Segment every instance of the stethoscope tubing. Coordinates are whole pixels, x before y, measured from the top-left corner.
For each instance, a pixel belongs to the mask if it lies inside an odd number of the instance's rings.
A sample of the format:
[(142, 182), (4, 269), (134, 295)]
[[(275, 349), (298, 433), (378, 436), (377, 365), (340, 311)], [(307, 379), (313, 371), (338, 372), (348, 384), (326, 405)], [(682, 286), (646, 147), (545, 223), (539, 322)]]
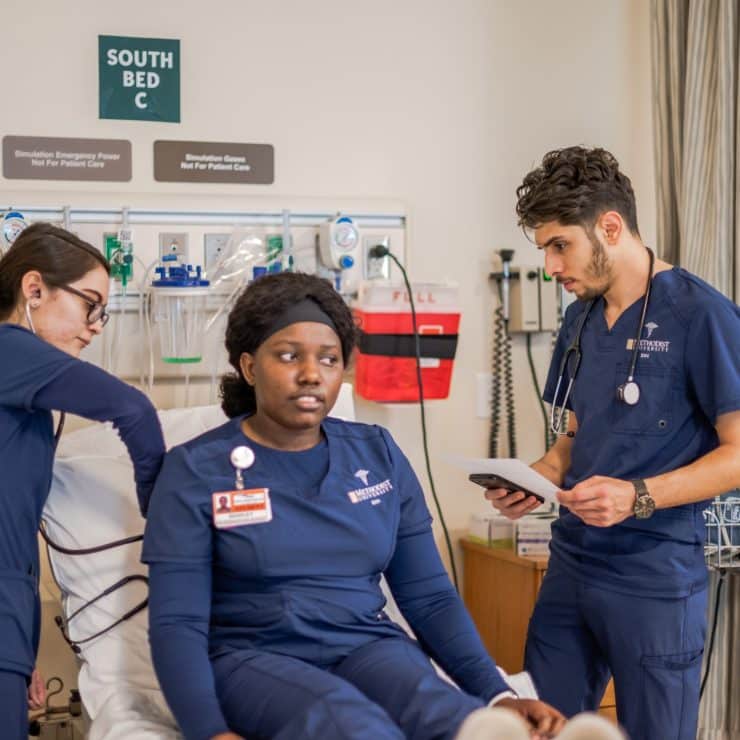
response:
[[(573, 436), (572, 432), (562, 431), (562, 424), (570, 394), (580, 366), (582, 357), (581, 348), (581, 337), (588, 317), (597, 299), (591, 299), (583, 311), (573, 340), (566, 350), (560, 364), (558, 378), (552, 403), (550, 416), (551, 430), (557, 436)], [(639, 352), (639, 347), (647, 314), (652, 285), (654, 262), (654, 254), (650, 248), (646, 246), (649, 256), (649, 273), (636, 336), (633, 341), (631, 360), (626, 383), (634, 383), (634, 379)], [(557, 401), (562, 383), (571, 355), (575, 358), (575, 364), (569, 374), (569, 381), (559, 411)], [(618, 394), (618, 398), (624, 401), (623, 397)]]

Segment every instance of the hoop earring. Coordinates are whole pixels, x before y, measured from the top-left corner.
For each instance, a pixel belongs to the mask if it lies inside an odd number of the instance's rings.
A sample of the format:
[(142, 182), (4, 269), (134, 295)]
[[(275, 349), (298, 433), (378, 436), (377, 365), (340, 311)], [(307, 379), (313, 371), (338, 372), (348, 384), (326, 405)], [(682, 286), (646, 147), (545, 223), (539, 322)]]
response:
[[(29, 301), (26, 301), (25, 306), (25, 314), (29, 327), (33, 334), (36, 334), (35, 326), (34, 326), (31, 315), (31, 305)], [(37, 309), (37, 305), (33, 307)]]

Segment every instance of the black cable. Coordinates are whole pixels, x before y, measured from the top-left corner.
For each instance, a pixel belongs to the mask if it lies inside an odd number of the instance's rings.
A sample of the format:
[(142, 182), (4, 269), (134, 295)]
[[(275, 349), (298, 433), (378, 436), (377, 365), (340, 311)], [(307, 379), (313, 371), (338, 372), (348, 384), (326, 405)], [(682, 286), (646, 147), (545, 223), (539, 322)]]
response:
[[(443, 530), (451, 566), (455, 589), (459, 592), (459, 588), (457, 572), (451, 541), (444, 516), (437, 495), (431, 467), (428, 445), (421, 368), (420, 344), (413, 293), (406, 271), (398, 259), (386, 247), (382, 247), (382, 252), (378, 251), (378, 256), (387, 256), (391, 258), (401, 271), (409, 298), (413, 329), (415, 340), (415, 353), (417, 382), (419, 391), (419, 399), (421, 418), (423, 445), (427, 475), (441, 526)], [(379, 246), (373, 249), (379, 250)]]
[(504, 354), (504, 381), (505, 399), (507, 415), (507, 427), (509, 450), (509, 457), (513, 458), (517, 458), (517, 449), (514, 400), (512, 351), (511, 337), (507, 330), (505, 335)]
[(54, 449), (57, 447), (64, 428), (66, 419), (66, 414), (63, 410), (60, 414), (58, 425), (54, 437)]
[(84, 610), (98, 601), (131, 582), (138, 582), (145, 583), (148, 588), (149, 581), (148, 577), (137, 574), (121, 578), (92, 599), (86, 602), (66, 618), (67, 625), (66, 629), (62, 616), (56, 616), (54, 620), (63, 637), (75, 654), (79, 654), (81, 650), (80, 645), (93, 640), (105, 634), (137, 614), (148, 606), (148, 596), (127, 611), (120, 617), (103, 628), (84, 638), (73, 640), (68, 630), (71, 620)]
[[(39, 526), (39, 532), (47, 545), (47, 559), (53, 580), (60, 592), (64, 594), (64, 590), (59, 582), (49, 550), (53, 549), (64, 554), (73, 556), (91, 554), (126, 545), (143, 540), (143, 535), (135, 535), (101, 545), (87, 548), (66, 548), (53, 541), (46, 531), (46, 523), (43, 518)], [(64, 620), (59, 616), (55, 617), (55, 622), (61, 633), (63, 638), (77, 655), (80, 651), (79, 644), (93, 639), (106, 633), (144, 609), (148, 603), (148, 597), (127, 612), (121, 617), (103, 629), (89, 637), (79, 640), (72, 640), (68, 634), (64, 624)], [(78, 613), (97, 601), (132, 581), (142, 581), (148, 584), (148, 578), (139, 574), (122, 578), (93, 599), (85, 603), (67, 618), (67, 625)]]
[(42, 521), (39, 527), (39, 531), (46, 544), (53, 549), (64, 554), (71, 555), (86, 555), (100, 552), (117, 547), (143, 540), (143, 535), (136, 535), (106, 543), (102, 545), (85, 548), (72, 549), (63, 547), (51, 540), (46, 531), (46, 524)]
[(710, 674), (711, 664), (718, 620), (720, 601), (725, 574), (720, 572), (716, 592), (713, 619), (707, 655), (705, 671), (700, 688), (700, 701), (703, 696), (707, 680)]
[(531, 343), (531, 333), (527, 332), (526, 337), (526, 348), (528, 361), (536, 394), (543, 419), (544, 427), (544, 435), (545, 451), (549, 450), (549, 420), (547, 415), (542, 397), (532, 354)]
[(500, 418), (502, 383), (501, 384), (501, 369), (504, 341), (504, 326), (503, 307), (500, 303), (495, 312), (492, 367), (491, 408), (491, 416), (489, 432), (489, 458), (498, 458)]
[[(551, 340), (550, 357), (553, 357), (555, 350), (560, 329), (562, 325), (562, 317), (559, 312), (557, 328), (551, 335)], [(552, 430), (548, 419), (546, 426), (546, 430), (547, 442), (546, 449), (549, 449), (556, 442), (557, 436)], [(566, 430), (568, 426), (567, 415), (567, 409), (563, 408), (562, 412), (565, 425)]]
[(499, 282), (499, 305), (495, 312), (495, 316), (492, 379), (491, 418), (491, 423), (489, 435), (489, 457), (494, 458), (498, 457), (500, 418), (500, 412), (503, 394), (503, 402), (506, 408), (507, 419), (508, 457), (517, 457), (517, 450), (513, 382), (512, 349), (511, 337), (508, 331), (508, 323), (504, 316), (501, 284)]

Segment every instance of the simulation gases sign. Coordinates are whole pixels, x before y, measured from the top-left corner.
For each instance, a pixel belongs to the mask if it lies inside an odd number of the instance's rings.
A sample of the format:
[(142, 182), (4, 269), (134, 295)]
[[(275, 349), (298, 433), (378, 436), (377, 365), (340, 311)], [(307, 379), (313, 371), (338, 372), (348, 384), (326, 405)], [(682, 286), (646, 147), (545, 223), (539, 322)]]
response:
[(99, 40), (99, 117), (105, 119), (143, 120), (165, 122), (180, 122), (180, 40), (100, 35)]
[(272, 184), (274, 180), (274, 148), (270, 144), (181, 141), (158, 140), (154, 142), (154, 179), (159, 182), (183, 182), (245, 184)]

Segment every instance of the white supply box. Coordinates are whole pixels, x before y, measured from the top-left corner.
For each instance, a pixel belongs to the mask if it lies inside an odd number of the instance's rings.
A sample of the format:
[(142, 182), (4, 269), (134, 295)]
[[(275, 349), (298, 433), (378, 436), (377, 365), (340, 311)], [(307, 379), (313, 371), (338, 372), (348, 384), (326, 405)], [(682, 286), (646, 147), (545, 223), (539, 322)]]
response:
[(551, 524), (557, 517), (549, 515), (527, 515), (516, 521), (515, 525), (516, 539), (516, 551), (519, 556), (541, 557), (549, 555), (549, 545), (551, 538)]
[(514, 523), (505, 517), (494, 513), (475, 513), (471, 515), (468, 533), (468, 539), (476, 543), (496, 548), (513, 549), (514, 543)]

